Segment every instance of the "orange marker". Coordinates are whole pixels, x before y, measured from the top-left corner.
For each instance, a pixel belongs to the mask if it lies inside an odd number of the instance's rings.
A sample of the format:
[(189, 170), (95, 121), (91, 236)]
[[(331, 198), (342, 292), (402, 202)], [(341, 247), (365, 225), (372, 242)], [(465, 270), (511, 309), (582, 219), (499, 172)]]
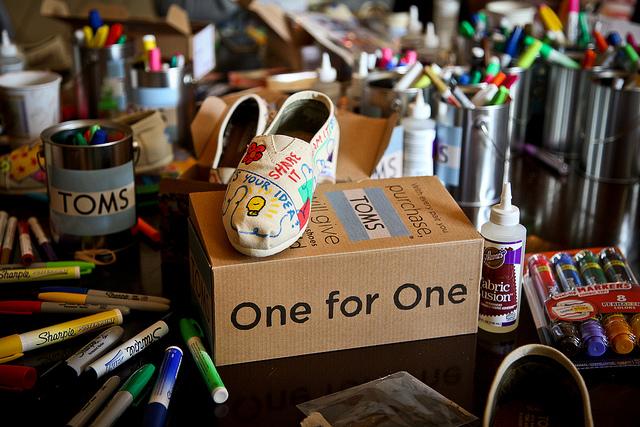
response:
[(594, 50), (593, 49), (589, 49), (585, 51), (584, 57), (582, 63), (582, 68), (585, 69), (590, 69), (594, 66), (596, 58), (596, 54)]
[(598, 31), (594, 30), (593, 32), (593, 36), (595, 40), (597, 49), (600, 53), (602, 53), (606, 52), (609, 45), (604, 36)]
[(141, 233), (145, 234), (144, 235), (155, 243), (161, 243), (161, 236), (160, 232), (148, 223), (139, 217), (138, 219), (137, 226)]
[(506, 78), (506, 76), (503, 72), (499, 72), (493, 79), (490, 83), (492, 83), (498, 86), (502, 85)]

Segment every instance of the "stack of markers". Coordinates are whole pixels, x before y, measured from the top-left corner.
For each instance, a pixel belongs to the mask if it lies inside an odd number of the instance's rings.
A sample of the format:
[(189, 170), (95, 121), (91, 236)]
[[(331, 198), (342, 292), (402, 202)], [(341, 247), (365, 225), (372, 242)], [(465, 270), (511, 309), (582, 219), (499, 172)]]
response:
[(70, 145), (86, 146), (93, 145), (99, 145), (104, 144), (110, 141), (109, 134), (106, 130), (101, 128), (100, 125), (95, 124), (82, 130), (77, 130), (72, 133), (67, 134), (64, 139), (64, 143)]
[(156, 72), (166, 70), (170, 68), (182, 68), (185, 64), (185, 58), (183, 54), (177, 53), (172, 56), (168, 62), (163, 63), (161, 50), (157, 45), (155, 35), (148, 34), (143, 37), (143, 48), (144, 52), (142, 58), (144, 65), (146, 71)]
[[(615, 282), (622, 282), (630, 284), (638, 284), (628, 265), (620, 253), (614, 248), (605, 248), (597, 256), (589, 250), (582, 250), (573, 257), (564, 252), (556, 253), (549, 259), (543, 255), (537, 254), (530, 257), (528, 263), (528, 271), (540, 305), (544, 307), (546, 301), (559, 293), (573, 291), (580, 287)], [(608, 348), (614, 353), (623, 355), (631, 352), (638, 343), (637, 337), (640, 336), (640, 313), (628, 317), (619, 313), (597, 314), (591, 318), (580, 322), (552, 321), (547, 317), (547, 329), (554, 345), (570, 357), (582, 353), (590, 357), (602, 357)]]
[(89, 25), (84, 26), (81, 30), (77, 30), (74, 35), (78, 43), (90, 48), (102, 48), (111, 46), (117, 44), (124, 44), (127, 38), (123, 31), (123, 25), (116, 23), (110, 26), (104, 24), (97, 10), (93, 9), (89, 13)]
[(417, 52), (414, 50), (407, 50), (402, 52), (396, 53), (390, 48), (377, 49), (374, 55), (371, 56), (371, 61), (375, 60), (374, 67), (370, 66), (369, 68), (377, 68), (381, 70), (385, 70), (390, 71), (400, 67), (410, 66), (417, 61)]

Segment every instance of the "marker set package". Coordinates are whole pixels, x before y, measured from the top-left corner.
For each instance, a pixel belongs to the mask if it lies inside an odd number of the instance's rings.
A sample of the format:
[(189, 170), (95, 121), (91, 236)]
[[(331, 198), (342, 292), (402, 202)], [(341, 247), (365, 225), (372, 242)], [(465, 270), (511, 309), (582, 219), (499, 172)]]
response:
[(640, 315), (640, 286), (622, 253), (617, 248), (607, 247), (543, 253), (528, 255), (525, 264), (524, 288), (532, 315), (542, 343), (555, 347), (571, 358), (578, 369), (587, 369), (630, 366), (640, 366)]

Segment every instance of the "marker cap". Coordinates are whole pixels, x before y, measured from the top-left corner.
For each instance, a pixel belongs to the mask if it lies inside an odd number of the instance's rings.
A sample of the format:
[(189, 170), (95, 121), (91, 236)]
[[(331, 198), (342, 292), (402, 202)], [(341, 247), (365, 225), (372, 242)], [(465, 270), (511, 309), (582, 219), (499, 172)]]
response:
[(616, 354), (627, 354), (631, 352), (634, 348), (634, 341), (629, 334), (620, 334), (614, 337), (612, 341), (612, 345), (615, 350)]
[(134, 401), (144, 389), (147, 384), (155, 372), (156, 368), (153, 364), (146, 364), (140, 368), (132, 374), (122, 386), (120, 390), (129, 392), (133, 397)]
[(459, 34), (466, 38), (473, 38), (475, 34), (475, 30), (471, 23), (467, 21), (462, 21), (459, 26)]
[(215, 403), (221, 404), (225, 402), (228, 399), (229, 395), (228, 390), (224, 387), (216, 387), (211, 393), (211, 395)]
[(622, 44), (622, 38), (619, 33), (614, 31), (608, 34), (607, 38), (608, 44), (616, 47)]
[(19, 335), (15, 334), (1, 338), (0, 339), (0, 363), (5, 363), (9, 361), (17, 359), (23, 355), (22, 350), (22, 343), (20, 339)]
[(161, 427), (165, 426), (166, 422), (166, 415), (168, 410), (165, 406), (158, 402), (153, 402), (146, 405), (143, 421), (143, 427)]
[(607, 346), (604, 340), (600, 337), (593, 337), (586, 342), (587, 348), (587, 352), (590, 356), (597, 357), (602, 355), (606, 352)]
[(37, 373), (35, 368), (26, 366), (8, 365), (0, 365), (0, 389), (3, 389), (15, 391), (29, 390), (35, 385), (37, 378)]

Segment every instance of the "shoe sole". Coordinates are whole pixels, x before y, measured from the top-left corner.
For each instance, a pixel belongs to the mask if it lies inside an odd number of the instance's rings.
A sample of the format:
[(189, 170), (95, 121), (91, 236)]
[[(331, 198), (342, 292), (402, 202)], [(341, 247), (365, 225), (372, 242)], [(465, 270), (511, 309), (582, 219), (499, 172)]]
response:
[(275, 247), (267, 249), (260, 249), (250, 248), (235, 244), (235, 243), (230, 241), (231, 245), (239, 252), (245, 255), (255, 257), (266, 257), (271, 256), (283, 251), (289, 247), (299, 239), (305, 232), (307, 227), (305, 226), (300, 232), (290, 239), (286, 241)]

